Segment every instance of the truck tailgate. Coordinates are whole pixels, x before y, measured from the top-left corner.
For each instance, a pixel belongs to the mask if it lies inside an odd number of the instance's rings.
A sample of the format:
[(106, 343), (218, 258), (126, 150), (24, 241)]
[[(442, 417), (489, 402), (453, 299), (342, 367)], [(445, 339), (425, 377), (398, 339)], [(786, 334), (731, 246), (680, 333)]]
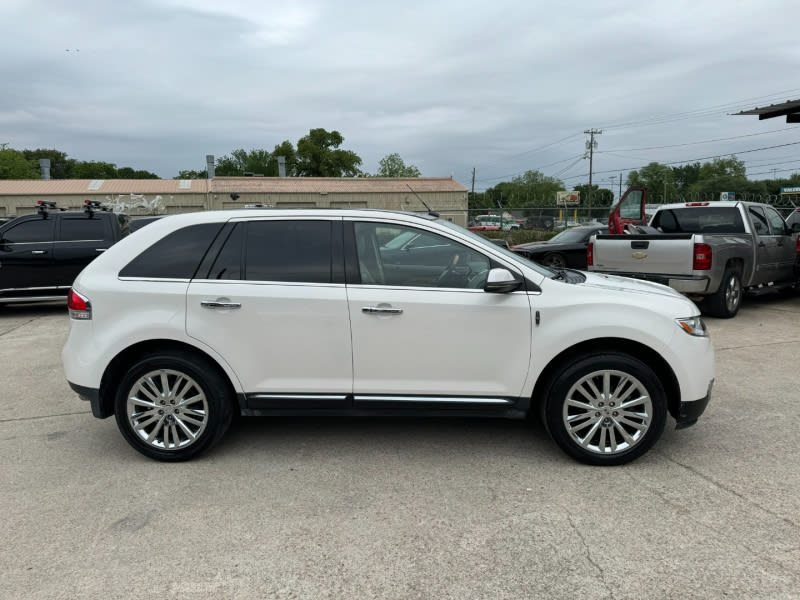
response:
[(597, 235), (594, 242), (593, 253), (594, 266), (589, 270), (615, 272), (665, 274), (691, 273), (693, 269), (694, 255), (694, 234), (661, 234), (625, 235)]

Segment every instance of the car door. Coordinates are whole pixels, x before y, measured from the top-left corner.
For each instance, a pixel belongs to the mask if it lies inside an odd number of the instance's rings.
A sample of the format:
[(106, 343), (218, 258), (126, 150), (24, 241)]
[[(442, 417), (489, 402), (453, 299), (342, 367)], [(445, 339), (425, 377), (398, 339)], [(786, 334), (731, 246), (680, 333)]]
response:
[[(482, 252), (442, 234), (398, 222), (365, 220), (345, 221), (345, 240), (348, 286), (348, 298), (353, 344), (353, 392), (356, 407), (405, 409), (428, 408), (503, 407), (520, 395), (529, 366), (531, 347), (531, 320), (529, 300), (525, 291), (502, 294), (484, 292), (483, 288), (489, 269), (496, 264)], [(447, 246), (452, 249), (450, 262), (433, 273), (409, 263), (405, 281), (388, 280), (379, 249), (380, 242), (409, 232), (418, 231), (437, 241), (432, 247)]]
[(352, 363), (350, 329), (342, 260), (341, 218), (288, 219), (270, 218), (266, 219), (243, 219), (234, 223), (218, 254), (206, 269), (202, 266), (187, 288), (187, 331), (189, 335), (214, 349), (228, 362), (236, 373), (247, 395), (247, 408), (268, 409), (343, 408), (348, 402), (352, 387)]
[(53, 274), (59, 286), (70, 286), (82, 269), (111, 245), (112, 234), (110, 218), (96, 216), (90, 217), (84, 213), (65, 213), (60, 215), (54, 250), (54, 265)]
[(790, 230), (781, 216), (776, 210), (771, 207), (765, 206), (763, 209), (770, 227), (770, 233), (775, 240), (775, 250), (774, 254), (775, 266), (775, 270), (772, 281), (786, 281), (792, 279), (794, 272), (794, 267), (797, 254), (796, 242), (793, 237)]
[(7, 296), (51, 294), (56, 284), (52, 275), (53, 259), (53, 241), (55, 229), (55, 219), (51, 216), (46, 218), (36, 215), (12, 221), (3, 231), (0, 240), (0, 293)]
[(778, 272), (778, 237), (772, 234), (768, 220), (762, 207), (749, 205), (748, 213), (754, 234), (756, 261), (754, 272), (754, 280), (750, 283), (755, 285), (773, 281)]

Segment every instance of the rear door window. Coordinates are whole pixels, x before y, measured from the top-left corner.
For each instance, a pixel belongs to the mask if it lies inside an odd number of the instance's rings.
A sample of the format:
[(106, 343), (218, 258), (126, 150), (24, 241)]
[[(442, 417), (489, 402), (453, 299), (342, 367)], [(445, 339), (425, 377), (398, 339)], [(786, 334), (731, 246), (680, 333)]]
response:
[(247, 222), (245, 242), (245, 279), (252, 281), (299, 282), (306, 283), (332, 283), (332, 248), (331, 244), (333, 223), (329, 221), (298, 221), (271, 220)]
[(60, 225), (59, 241), (103, 241), (106, 237), (106, 228), (107, 220), (103, 219), (82, 217), (72, 218), (61, 218)]

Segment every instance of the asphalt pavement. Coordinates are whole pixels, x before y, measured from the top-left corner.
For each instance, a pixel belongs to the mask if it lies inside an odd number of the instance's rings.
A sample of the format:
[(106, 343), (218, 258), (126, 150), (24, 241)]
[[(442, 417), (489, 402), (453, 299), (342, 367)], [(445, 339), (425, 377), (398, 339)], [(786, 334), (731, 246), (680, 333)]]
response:
[(706, 319), (717, 350), (717, 378), (711, 405), (695, 427), (675, 432), (671, 419), (660, 442), (642, 459), (621, 468), (594, 468), (578, 464), (561, 453), (539, 425), (513, 421), (341, 419), (242, 419), (208, 455), (187, 464), (165, 464), (148, 460), (131, 449), (118, 432), (114, 419), (97, 420), (65, 383), (60, 356), (69, 325), (64, 305), (0, 307), (0, 457), (0, 598), (102, 598), (459, 599), (581, 598), (585, 599), (697, 598), (800, 599), (800, 410), (800, 297), (747, 299), (735, 320)]

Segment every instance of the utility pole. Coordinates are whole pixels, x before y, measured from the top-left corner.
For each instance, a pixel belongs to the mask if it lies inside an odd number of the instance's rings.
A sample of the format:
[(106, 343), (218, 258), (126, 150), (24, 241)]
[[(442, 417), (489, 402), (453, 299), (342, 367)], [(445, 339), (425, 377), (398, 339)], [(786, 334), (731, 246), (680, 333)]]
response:
[(476, 172), (475, 167), (473, 167), (472, 174), (472, 180), (471, 193), (473, 198), (474, 198), (475, 188), (475, 176)]
[(622, 172), (620, 172), (619, 177), (619, 197), (621, 201), (622, 195)]
[(595, 135), (602, 134), (602, 130), (591, 129), (589, 130), (585, 130), (584, 133), (590, 135), (590, 139), (586, 143), (586, 147), (588, 151), (590, 163), (589, 178), (589, 187), (587, 205), (591, 208), (592, 192), (592, 184), (593, 162), (593, 152), (597, 145), (595, 139)]

